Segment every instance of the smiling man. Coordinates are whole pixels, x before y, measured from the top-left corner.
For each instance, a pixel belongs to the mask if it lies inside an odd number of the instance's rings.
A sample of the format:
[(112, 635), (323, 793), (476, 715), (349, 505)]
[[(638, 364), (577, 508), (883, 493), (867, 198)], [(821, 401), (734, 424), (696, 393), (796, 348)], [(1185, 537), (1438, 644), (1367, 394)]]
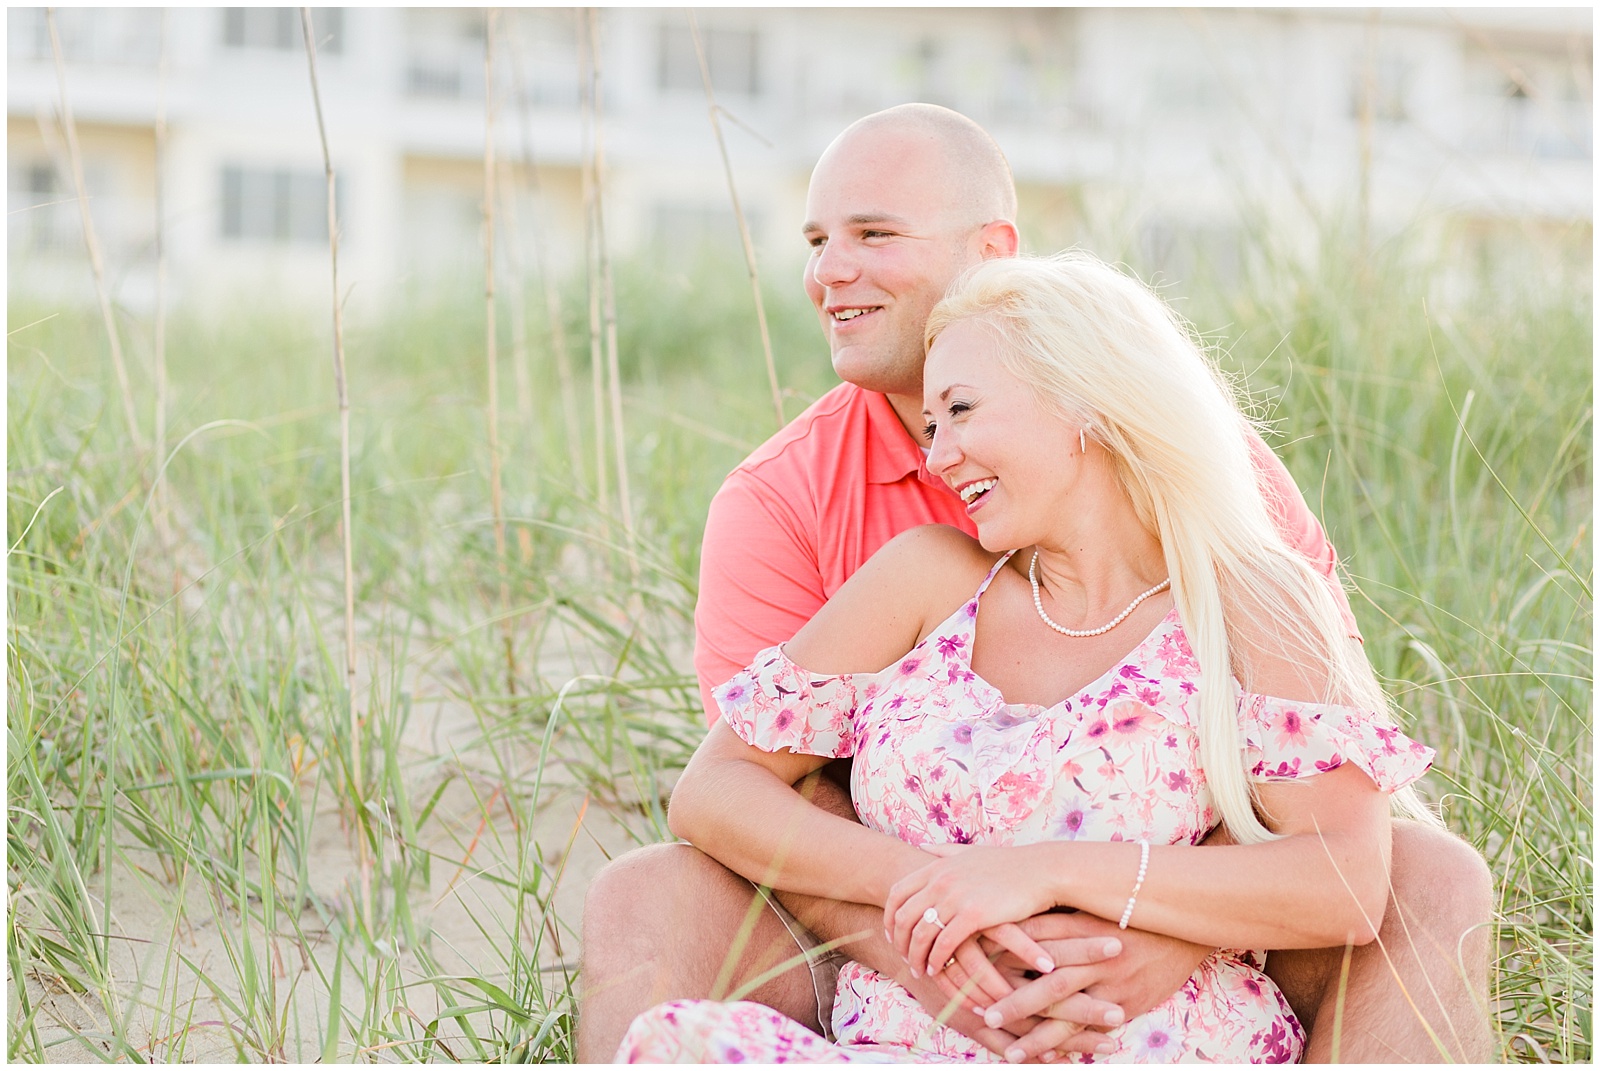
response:
[[(1008, 165), (995, 141), (975, 123), (946, 109), (915, 103), (868, 116), (847, 129), (826, 149), (811, 177), (803, 233), (812, 250), (803, 278), (842, 381), (732, 471), (711, 505), (704, 537), (694, 659), (709, 717), (716, 716), (710, 693), (762, 649), (790, 638), (871, 554), (901, 531), (932, 522), (974, 531), (962, 500), (926, 470), (921, 440), (923, 333), (929, 313), (956, 275), (985, 259), (1017, 254), (1016, 197)], [(585, 905), (579, 1058), (607, 1061), (634, 1016), (662, 1000), (742, 994), (826, 1033), (839, 952), (901, 982), (936, 1016), (949, 1000), (928, 976), (913, 976), (884, 938), (882, 907), (779, 894), (782, 907), (759, 896), (751, 884), (687, 844), (653, 845), (618, 858), (595, 879)], [(1353, 950), (1346, 969), (1343, 948), (1272, 954), (1268, 967), (1310, 1032), (1307, 1059), (1327, 1058), (1336, 1042), (1343, 1060), (1420, 1061), (1489, 1058), (1483, 1015), (1490, 891), (1487, 869), (1470, 847), (1434, 828), (1396, 821), (1390, 903), (1377, 942)], [(1019, 963), (1008, 967), (1010, 1020), (992, 1025), (956, 1008), (947, 1023), (1010, 1061), (1109, 1051), (1103, 1031), (1153, 1007), (1178, 989), (1210, 950), (1085, 915), (1051, 914), (1023, 924), (1047, 948), (1058, 969), (1028, 985)], [(1256, 439), (1256, 463), (1284, 537), (1330, 579), (1354, 637), (1355, 623), (1336, 578), (1334, 552), (1279, 460)], [(804, 787), (816, 804), (849, 816), (848, 795), (826, 777)], [(789, 851), (826, 851), (827, 845), (789, 845)]]

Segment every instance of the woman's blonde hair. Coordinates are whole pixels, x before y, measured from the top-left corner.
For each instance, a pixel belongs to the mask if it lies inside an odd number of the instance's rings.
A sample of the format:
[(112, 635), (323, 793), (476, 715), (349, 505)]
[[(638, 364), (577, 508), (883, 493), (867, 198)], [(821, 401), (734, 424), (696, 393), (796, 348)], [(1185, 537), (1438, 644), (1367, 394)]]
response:
[[(1349, 641), (1331, 586), (1280, 536), (1251, 458), (1251, 426), (1229, 383), (1175, 312), (1150, 289), (1087, 253), (1074, 251), (1050, 257), (989, 259), (960, 277), (928, 319), (924, 341), (929, 347), (944, 329), (957, 322), (980, 321), (999, 333), (1005, 368), (1032, 389), (1044, 409), (1079, 427), (1108, 452), (1139, 520), (1161, 542), (1175, 601), (1201, 674), (1197, 727), (1201, 764), (1222, 817), (1237, 843), (1260, 842), (1274, 836), (1261, 822), (1244, 765), (1234, 675), (1251, 689), (1250, 652), (1266, 632), (1281, 654), (1322, 687), (1322, 699), (1390, 714), (1388, 700), (1357, 644)], [(1412, 818), (1432, 817), (1408, 788), (1394, 795), (1395, 810)], [(1275, 629), (1251, 628), (1245, 643), (1244, 622), (1274, 623)]]

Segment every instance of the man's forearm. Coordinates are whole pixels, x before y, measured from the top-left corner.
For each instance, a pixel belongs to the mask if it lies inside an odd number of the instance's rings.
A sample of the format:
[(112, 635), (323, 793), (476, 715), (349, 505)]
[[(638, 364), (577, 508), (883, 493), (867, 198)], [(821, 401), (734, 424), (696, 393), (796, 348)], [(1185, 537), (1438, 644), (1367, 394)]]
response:
[[(908, 966), (884, 936), (882, 907), (775, 890), (780, 903), (807, 929), (830, 947), (839, 949), (850, 958), (904, 985), (910, 981)], [(840, 761), (804, 780), (796, 787), (813, 805), (835, 816), (859, 822), (841, 774), (848, 766)]]
[[(824, 942), (883, 975), (904, 983), (909, 975), (905, 962), (884, 937), (882, 907), (774, 890), (781, 904), (804, 926)], [(827, 771), (820, 771), (801, 782), (796, 788), (815, 806), (838, 817), (859, 821), (847, 790)]]

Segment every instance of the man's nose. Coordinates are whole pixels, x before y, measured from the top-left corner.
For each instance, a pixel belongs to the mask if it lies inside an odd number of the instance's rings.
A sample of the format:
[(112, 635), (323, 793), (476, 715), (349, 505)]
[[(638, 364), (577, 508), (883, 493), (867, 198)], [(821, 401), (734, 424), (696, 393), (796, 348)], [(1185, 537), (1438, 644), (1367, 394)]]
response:
[(820, 285), (827, 288), (839, 286), (854, 280), (859, 273), (859, 262), (843, 243), (828, 241), (813, 259), (811, 270), (812, 277)]

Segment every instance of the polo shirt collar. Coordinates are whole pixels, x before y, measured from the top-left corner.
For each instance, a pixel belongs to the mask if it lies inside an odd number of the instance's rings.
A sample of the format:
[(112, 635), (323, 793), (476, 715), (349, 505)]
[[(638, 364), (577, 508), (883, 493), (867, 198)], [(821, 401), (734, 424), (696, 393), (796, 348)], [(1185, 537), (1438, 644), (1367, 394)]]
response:
[(866, 479), (871, 484), (893, 484), (913, 475), (929, 485), (945, 488), (945, 483), (928, 473), (925, 464), (925, 456), (919, 444), (907, 433), (896, 412), (885, 396), (878, 392), (864, 391), (869, 417), (869, 428)]

